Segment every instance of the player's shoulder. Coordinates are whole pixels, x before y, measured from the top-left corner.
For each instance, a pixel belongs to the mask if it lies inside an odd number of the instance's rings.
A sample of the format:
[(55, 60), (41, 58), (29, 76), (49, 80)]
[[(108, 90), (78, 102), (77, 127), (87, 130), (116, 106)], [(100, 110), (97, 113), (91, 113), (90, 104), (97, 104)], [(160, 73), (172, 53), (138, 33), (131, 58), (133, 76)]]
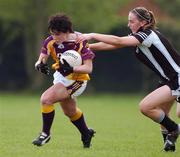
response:
[(76, 31), (73, 32), (77, 35), (81, 35), (83, 33)]
[(82, 33), (75, 31), (74, 32), (69, 34), (68, 40), (71, 41), (75, 41), (78, 37), (78, 36), (82, 34)]
[[(76, 34), (76, 38), (81, 35), (83, 34), (80, 32), (75, 31), (74, 33)], [(87, 44), (89, 42), (87, 40), (83, 40), (82, 42), (83, 44)]]
[(49, 42), (53, 40), (53, 37), (51, 35), (47, 37), (44, 41), (45, 42)]
[(83, 42), (77, 43), (75, 42), (77, 38), (81, 35), (83, 34), (80, 32), (75, 31), (69, 35), (68, 42), (73, 42), (78, 45), (81, 44), (85, 45), (89, 42), (86, 40), (81, 41)]
[(141, 30), (137, 32), (143, 32), (147, 34), (150, 34), (152, 31), (152, 29), (143, 29), (145, 30)]
[(138, 35), (145, 38), (148, 36), (152, 33), (152, 30), (150, 29), (146, 29), (144, 30), (140, 30), (136, 33), (134, 34), (137, 35)]
[(140, 41), (141, 44), (145, 39), (147, 39), (147, 38), (152, 32), (152, 30), (150, 29), (144, 29), (146, 30), (141, 29), (137, 32), (132, 34), (132, 36), (133, 36)]
[(43, 44), (45, 47), (50, 43), (54, 41), (52, 36), (48, 36), (44, 41)]

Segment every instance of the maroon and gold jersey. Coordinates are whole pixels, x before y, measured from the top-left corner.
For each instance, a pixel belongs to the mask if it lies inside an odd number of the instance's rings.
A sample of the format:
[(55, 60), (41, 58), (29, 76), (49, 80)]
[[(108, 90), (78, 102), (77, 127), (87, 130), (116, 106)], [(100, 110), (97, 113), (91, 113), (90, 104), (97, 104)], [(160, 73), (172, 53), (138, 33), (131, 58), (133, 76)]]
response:
[[(60, 44), (61, 45), (56, 44), (56, 43), (52, 36), (49, 36), (44, 42), (42, 47), (41, 49), (41, 53), (48, 55), (51, 55), (53, 59), (55, 62), (56, 63), (52, 65), (52, 68), (56, 70), (59, 68), (59, 61), (62, 53), (63, 53), (68, 50), (72, 50), (72, 49), (80, 53), (81, 56), (83, 61), (89, 59), (93, 59), (95, 55), (94, 54), (89, 48), (87, 41), (84, 41), (80, 43), (75, 43), (75, 41), (71, 40), (70, 41), (66, 41)], [(73, 73), (65, 77), (69, 78), (67, 79), (76, 80), (81, 80), (79, 81), (88, 80), (90, 79), (88, 74), (83, 74)]]

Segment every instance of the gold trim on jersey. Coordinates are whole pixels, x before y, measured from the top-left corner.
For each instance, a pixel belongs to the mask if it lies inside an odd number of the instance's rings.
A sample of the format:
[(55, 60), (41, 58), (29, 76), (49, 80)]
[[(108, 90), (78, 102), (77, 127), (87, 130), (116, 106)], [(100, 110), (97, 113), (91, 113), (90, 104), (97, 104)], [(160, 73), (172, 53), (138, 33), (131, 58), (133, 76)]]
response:
[(60, 65), (59, 64), (59, 60), (56, 54), (55, 47), (54, 49), (53, 45), (55, 42), (55, 40), (51, 40), (47, 45), (48, 54), (50, 54), (55, 62), (52, 66), (52, 69), (56, 69), (55, 70), (59, 69)]
[[(52, 57), (55, 62), (56, 63), (52, 64), (52, 69), (56, 70), (60, 68), (59, 59), (56, 54), (56, 51), (54, 47), (53, 46), (54, 42), (55, 44), (55, 40), (51, 40), (47, 45), (47, 50), (48, 54), (52, 56)], [(67, 76), (66, 77), (67, 79), (74, 80), (82, 81), (86, 80), (90, 80), (89, 74), (84, 74), (72, 73)], [(79, 45), (79, 49), (77, 50), (80, 54), (81, 56), (81, 52), (83, 48), (83, 43), (82, 41)]]
[(90, 80), (90, 78), (88, 74), (80, 74), (76, 73), (72, 73), (67, 76), (66, 77), (67, 79), (74, 80), (84, 81), (85, 80)]
[(82, 41), (79, 45), (79, 49), (77, 50), (81, 55), (81, 51), (83, 47), (83, 43)]

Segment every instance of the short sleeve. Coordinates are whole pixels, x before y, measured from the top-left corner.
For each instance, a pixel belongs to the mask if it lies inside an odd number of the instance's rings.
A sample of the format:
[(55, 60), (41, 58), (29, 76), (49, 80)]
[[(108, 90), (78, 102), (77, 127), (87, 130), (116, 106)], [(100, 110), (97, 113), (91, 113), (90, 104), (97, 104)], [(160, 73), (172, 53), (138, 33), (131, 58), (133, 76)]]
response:
[(48, 50), (47, 46), (50, 41), (53, 40), (52, 36), (49, 36), (49, 37), (45, 39), (42, 45), (40, 52), (47, 55), (48, 54)]
[(82, 49), (81, 50), (81, 55), (83, 60), (92, 59), (96, 56), (95, 55), (91, 49), (90, 51), (89, 45), (87, 41), (83, 41), (82, 45), (83, 45)]
[(147, 39), (148, 35), (149, 36), (151, 32), (151, 30), (146, 30), (144, 31), (140, 31), (136, 33), (130, 34), (133, 36), (141, 43), (143, 43), (144, 40)]

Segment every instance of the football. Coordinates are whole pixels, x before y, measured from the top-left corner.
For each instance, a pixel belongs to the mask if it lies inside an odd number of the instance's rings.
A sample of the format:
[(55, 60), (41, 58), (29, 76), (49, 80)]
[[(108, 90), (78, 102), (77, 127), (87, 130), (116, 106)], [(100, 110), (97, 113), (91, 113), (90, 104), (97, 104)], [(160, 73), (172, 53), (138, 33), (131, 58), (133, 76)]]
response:
[(62, 54), (60, 60), (61, 63), (63, 63), (63, 59), (66, 60), (67, 63), (72, 67), (78, 66), (82, 64), (82, 60), (81, 56), (77, 51), (73, 50), (68, 50), (63, 53)]

